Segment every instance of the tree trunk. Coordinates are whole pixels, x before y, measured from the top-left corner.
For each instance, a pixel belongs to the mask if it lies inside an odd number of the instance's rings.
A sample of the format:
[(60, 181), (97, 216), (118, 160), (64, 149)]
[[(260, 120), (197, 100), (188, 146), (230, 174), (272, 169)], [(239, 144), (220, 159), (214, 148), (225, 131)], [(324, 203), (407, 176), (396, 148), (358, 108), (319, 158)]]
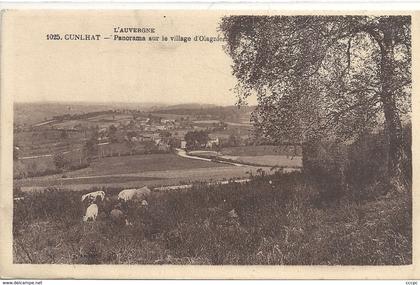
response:
[(403, 165), (404, 152), (403, 145), (402, 128), (400, 119), (396, 105), (395, 92), (393, 89), (394, 75), (394, 69), (393, 35), (392, 26), (388, 25), (389, 29), (385, 29), (383, 40), (381, 44), (381, 85), (382, 89), (381, 96), (381, 101), (383, 105), (385, 120), (385, 125), (388, 141), (388, 181), (392, 191), (402, 192), (406, 189), (404, 180)]

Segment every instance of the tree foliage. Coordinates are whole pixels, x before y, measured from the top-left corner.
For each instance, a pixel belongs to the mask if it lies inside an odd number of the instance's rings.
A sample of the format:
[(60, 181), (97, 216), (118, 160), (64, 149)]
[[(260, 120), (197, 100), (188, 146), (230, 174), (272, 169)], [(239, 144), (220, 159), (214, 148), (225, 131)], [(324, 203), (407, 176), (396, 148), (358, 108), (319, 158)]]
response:
[(117, 128), (113, 125), (110, 125), (108, 129), (108, 133), (110, 141), (113, 142), (117, 142), (118, 140), (117, 132)]
[(53, 160), (54, 164), (56, 168), (56, 169), (61, 171), (63, 170), (70, 165), (70, 162), (66, 159), (62, 153), (58, 153), (54, 155)]
[(220, 29), (225, 35), (227, 41), (226, 50), (233, 60), (233, 73), (238, 81), (236, 91), (240, 104), (252, 95), (257, 95), (258, 105), (252, 119), (259, 133), (278, 142), (303, 142), (314, 139), (331, 138), (342, 140), (354, 139), (366, 131), (379, 128), (383, 123), (388, 137), (389, 153), (388, 166), (391, 178), (397, 178), (400, 174), (403, 156), (401, 118), (409, 118), (411, 102), (411, 18), (407, 16), (230, 16), (222, 19)]
[(191, 131), (185, 134), (185, 139), (187, 147), (188, 148), (199, 148), (206, 144), (209, 140), (209, 136), (207, 131), (201, 130), (197, 131)]
[(83, 153), (84, 153), (88, 161), (89, 161), (94, 157), (98, 155), (98, 138), (99, 134), (98, 134), (97, 130), (94, 130), (91, 135), (89, 139), (85, 142), (83, 149)]

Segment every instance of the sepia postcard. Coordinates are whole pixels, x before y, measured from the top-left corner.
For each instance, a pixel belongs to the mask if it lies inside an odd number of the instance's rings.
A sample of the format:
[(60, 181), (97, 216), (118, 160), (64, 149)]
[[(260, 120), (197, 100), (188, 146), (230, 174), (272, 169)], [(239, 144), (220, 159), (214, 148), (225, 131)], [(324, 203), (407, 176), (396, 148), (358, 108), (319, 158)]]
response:
[(419, 193), (415, 183), (418, 157), (415, 128), (418, 123), (419, 34), (420, 14), (412, 11), (335, 12), (160, 10), (4, 10), (1, 15), (0, 48), (1, 57), (0, 274), (2, 278), (184, 279), (420, 279), (418, 237)]

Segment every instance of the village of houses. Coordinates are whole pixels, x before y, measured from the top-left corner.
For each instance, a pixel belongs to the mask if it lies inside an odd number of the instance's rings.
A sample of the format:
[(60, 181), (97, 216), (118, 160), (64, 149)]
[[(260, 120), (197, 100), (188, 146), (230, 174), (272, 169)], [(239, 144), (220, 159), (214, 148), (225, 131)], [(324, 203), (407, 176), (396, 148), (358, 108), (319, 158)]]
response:
[(229, 137), (228, 135), (218, 135), (211, 132), (216, 131), (223, 131), (227, 130), (227, 125), (219, 120), (196, 121), (191, 121), (188, 119), (165, 119), (158, 116), (149, 116), (147, 117), (138, 117), (125, 123), (120, 123), (116, 126), (104, 127), (100, 128), (98, 132), (98, 156), (112, 156), (118, 153), (118, 155), (125, 154), (126, 151), (130, 151), (130, 154), (137, 153), (168, 152), (173, 148), (187, 149), (187, 142), (186, 137), (187, 133), (203, 132), (208, 135), (202, 141), (188, 141), (188, 148), (217, 149), (221, 144), (224, 139), (227, 146)]
[(148, 111), (132, 109), (111, 109), (87, 112), (70, 112), (43, 118), (43, 120), (31, 124), (16, 120), (14, 128), (14, 178), (18, 179), (34, 177), (42, 177), (87, 168), (92, 162), (111, 157), (121, 157), (121, 164), (126, 156), (161, 154), (176, 155), (174, 154), (197, 152), (201, 151), (207, 154), (218, 153), (224, 148), (254, 146), (256, 142), (251, 135), (251, 126), (249, 122), (250, 110), (237, 111), (232, 107), (219, 107), (215, 108), (203, 108), (179, 110), (156, 110)]
[[(93, 112), (80, 115), (64, 115), (54, 116), (50, 119), (30, 126), (23, 124), (15, 126), (15, 145), (24, 155), (18, 156), (36, 155), (35, 150), (31, 152), (33, 145), (29, 144), (25, 145), (28, 135), (35, 137), (41, 137), (46, 140), (56, 140), (54, 146), (62, 146), (66, 144), (66, 140), (70, 142), (75, 146), (94, 137), (97, 141), (98, 151), (98, 157), (104, 156), (125, 155), (129, 152), (133, 154), (144, 152), (166, 152), (173, 148), (187, 149), (187, 143), (190, 148), (198, 148), (213, 149), (225, 144), (229, 144), (229, 138), (233, 141), (233, 137), (238, 126), (231, 128), (224, 122), (213, 118), (209, 119), (210, 115), (194, 116), (185, 116), (162, 114), (145, 113), (134, 110), (106, 110), (108, 111)], [(187, 133), (201, 132), (208, 134), (200, 143), (191, 141), (187, 142), (185, 137)], [(246, 132), (242, 131), (241, 138), (236, 137), (234, 142), (246, 141), (249, 136)]]

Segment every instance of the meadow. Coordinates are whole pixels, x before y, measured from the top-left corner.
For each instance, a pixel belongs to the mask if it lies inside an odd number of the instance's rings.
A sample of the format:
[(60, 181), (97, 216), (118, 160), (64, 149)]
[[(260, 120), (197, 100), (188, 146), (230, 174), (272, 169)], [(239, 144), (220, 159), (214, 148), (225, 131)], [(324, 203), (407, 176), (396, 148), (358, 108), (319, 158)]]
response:
[(302, 168), (302, 152), (300, 147), (286, 146), (257, 145), (259, 146), (256, 146), (223, 147), (219, 152), (215, 151), (192, 151), (188, 153), (195, 156), (207, 158), (240, 163), (257, 166), (293, 168)]
[[(238, 167), (220, 163), (184, 158), (171, 153), (164, 154), (152, 154), (114, 157), (107, 157), (92, 161), (89, 166), (77, 170), (37, 177), (14, 180), (14, 186), (21, 187), (23, 191), (40, 190), (44, 189), (50, 186), (61, 186), (65, 185), (68, 189), (79, 190), (87, 189), (94, 186), (131, 187), (138, 185), (143, 185), (156, 186), (186, 184), (196, 181), (226, 180), (245, 177), (252, 173), (257, 174), (259, 167)], [(41, 158), (47, 164), (52, 167), (51, 157)], [(263, 170), (269, 173), (270, 169), (262, 167)], [(19, 166), (20, 162), (15, 163), (15, 167)]]
[(130, 173), (165, 170), (176, 170), (200, 168), (210, 168), (223, 166), (223, 164), (189, 159), (177, 156), (176, 154), (170, 153), (163, 154), (151, 154), (114, 157), (108, 157), (94, 161), (88, 168), (69, 173), (69, 177), (76, 175), (100, 175), (122, 173)]
[[(391, 196), (379, 196), (373, 199), (355, 200), (348, 195), (322, 195), (322, 189), (300, 173), (255, 177), (247, 184), (231, 183), (226, 185), (210, 186), (200, 183), (195, 184), (191, 190), (162, 192), (152, 191), (147, 208), (131, 203), (126, 211), (131, 227), (110, 220), (109, 212), (116, 202), (105, 203), (101, 208), (97, 222), (82, 223), (84, 208), (80, 200), (82, 194), (99, 189), (94, 188), (81, 192), (69, 191), (64, 188), (52, 188), (42, 193), (23, 193), (15, 188), (15, 196), (25, 198), (14, 201), (13, 230), (13, 254), (15, 263), (98, 264), (210, 264), (327, 265), (378, 265), (411, 264), (412, 231), (411, 226), (412, 212), (410, 195)], [(122, 188), (101, 188), (110, 196), (116, 195)], [(237, 215), (229, 214), (233, 209)]]
[[(251, 164), (249, 165), (271, 166), (293, 168), (302, 168), (302, 157), (292, 157), (281, 155), (262, 155), (260, 156), (243, 156), (231, 157), (232, 160), (240, 163)], [(222, 158), (225, 157), (229, 160), (230, 156), (222, 156)]]
[(88, 136), (82, 133), (74, 132), (67, 132), (68, 137), (64, 138), (61, 138), (62, 132), (58, 130), (50, 130), (46, 129), (48, 130), (25, 132), (19, 132), (14, 134), (14, 143), (20, 147), (19, 157), (36, 156), (60, 152), (68, 151), (72, 150), (76, 148), (81, 148)]
[(272, 155), (298, 156), (300, 156), (303, 154), (300, 146), (292, 146), (286, 145), (282, 146), (266, 145), (253, 145), (251, 146), (247, 146), (227, 147), (223, 148), (222, 152), (226, 155), (239, 156), (251, 156)]

